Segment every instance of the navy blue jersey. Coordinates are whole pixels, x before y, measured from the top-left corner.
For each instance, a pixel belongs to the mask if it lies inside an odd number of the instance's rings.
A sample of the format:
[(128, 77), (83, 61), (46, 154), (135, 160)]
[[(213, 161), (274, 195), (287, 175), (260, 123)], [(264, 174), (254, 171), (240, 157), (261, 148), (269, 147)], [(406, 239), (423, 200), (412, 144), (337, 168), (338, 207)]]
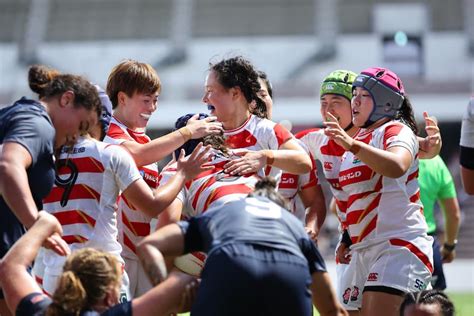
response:
[[(52, 302), (50, 298), (45, 295), (41, 293), (31, 293), (22, 299), (18, 305), (16, 312), (16, 316), (44, 316), (48, 307)], [(119, 304), (118, 304), (109, 309), (101, 314), (95, 311), (84, 311), (80, 313), (80, 316), (132, 316), (132, 310), (131, 301)]]
[(310, 273), (318, 271), (326, 271), (325, 263), (315, 245), (309, 238), (301, 222), (289, 212), (266, 198), (260, 197), (249, 197), (244, 199), (230, 202), (220, 207), (212, 209), (201, 215), (178, 223), (185, 237), (185, 253), (196, 251), (207, 252), (209, 257), (217, 249), (230, 244), (250, 244), (285, 251), (299, 257), (304, 258), (308, 261)]
[[(53, 157), (55, 130), (45, 108), (39, 103), (35, 101), (23, 98), (8, 107), (0, 109), (0, 145), (9, 142), (14, 142), (19, 144), (26, 148), (30, 154), (32, 159), (32, 164), (27, 170), (28, 181), (31, 192), (38, 209), (42, 208), (42, 199), (49, 193), (54, 182), (54, 161)], [(2, 257), (15, 241), (24, 233), (24, 229), (20, 223), (7, 205), (4, 199), (0, 195), (0, 212), (2, 220), (0, 223), (1, 236), (0, 245), (0, 257)]]

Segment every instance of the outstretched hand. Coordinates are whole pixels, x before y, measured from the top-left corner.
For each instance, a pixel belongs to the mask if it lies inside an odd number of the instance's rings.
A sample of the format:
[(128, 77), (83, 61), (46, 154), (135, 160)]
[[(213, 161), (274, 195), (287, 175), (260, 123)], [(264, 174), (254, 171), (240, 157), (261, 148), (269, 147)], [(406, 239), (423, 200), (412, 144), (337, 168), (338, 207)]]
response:
[(337, 118), (330, 113), (327, 113), (328, 117), (327, 121), (323, 122), (326, 127), (324, 131), (325, 135), (336, 142), (337, 144), (341, 146), (347, 151), (352, 147), (354, 140), (353, 138), (349, 136), (339, 124)]
[(224, 171), (232, 175), (242, 175), (246, 174), (255, 173), (265, 167), (267, 158), (263, 150), (257, 151), (241, 150), (233, 153), (234, 155), (242, 157), (240, 158), (234, 159), (224, 165)]
[(437, 124), (437, 118), (429, 116), (426, 110), (423, 115), (425, 122), (425, 129), (427, 136), (420, 141), (420, 150), (427, 153), (428, 157), (433, 157), (440, 153), (441, 145), (441, 137), (440, 130)]
[(203, 143), (199, 143), (190, 155), (186, 157), (184, 157), (185, 152), (182, 149), (177, 160), (177, 170), (181, 169), (184, 173), (187, 180), (193, 179), (200, 173), (204, 171), (210, 170), (214, 168), (213, 166), (206, 166), (205, 163), (208, 162), (210, 156), (210, 152), (212, 148), (209, 144), (204, 148)]
[(217, 116), (210, 116), (199, 121), (199, 114), (195, 114), (187, 122), (186, 126), (192, 134), (191, 139), (198, 139), (211, 134), (220, 134), (223, 130), (222, 123), (217, 121)]

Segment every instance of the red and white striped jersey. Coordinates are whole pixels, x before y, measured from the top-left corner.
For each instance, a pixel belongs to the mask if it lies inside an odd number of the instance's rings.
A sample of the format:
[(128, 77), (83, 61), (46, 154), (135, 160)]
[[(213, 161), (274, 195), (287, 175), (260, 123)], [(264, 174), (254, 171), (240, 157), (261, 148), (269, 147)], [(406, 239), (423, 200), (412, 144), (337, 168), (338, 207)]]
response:
[[(199, 215), (203, 213), (210, 208), (222, 205), (230, 201), (243, 198), (253, 191), (255, 184), (260, 178), (256, 175), (234, 176), (224, 173), (224, 165), (230, 161), (233, 157), (227, 157), (218, 151), (213, 151), (213, 158), (206, 164), (213, 165), (213, 169), (200, 173), (195, 179), (188, 181), (178, 195), (177, 198), (183, 202), (183, 216), (187, 218)], [(176, 162), (172, 162), (163, 169), (160, 180), (160, 185), (166, 184), (176, 171)]]
[(339, 182), (342, 190), (348, 194), (346, 220), (349, 231), (353, 244), (357, 247), (362, 247), (393, 238), (409, 238), (426, 234), (427, 226), (422, 213), (422, 207), (419, 197), (419, 190), (417, 178), (418, 170), (418, 140), (410, 128), (400, 122), (390, 121), (372, 131), (360, 130), (355, 139), (380, 149), (385, 150), (389, 148), (399, 146), (407, 149), (413, 157), (409, 170), (402, 176), (398, 178), (389, 178), (376, 173), (368, 166), (357, 158), (353, 153), (349, 152), (344, 153), (339, 174)]
[(318, 184), (316, 164), (306, 145), (298, 139), (301, 132), (295, 136), (300, 145), (306, 150), (310, 156), (312, 161), (312, 170), (308, 173), (299, 175), (293, 174), (283, 171), (281, 177), (280, 183), (278, 188), (278, 192), (290, 202), (290, 211), (305, 224), (305, 209), (303, 203), (297, 203), (296, 199), (298, 198), (298, 192), (317, 185)]
[[(279, 149), (281, 145), (293, 137), (293, 135), (281, 125), (267, 119), (260, 118), (252, 114), (247, 121), (241, 126), (232, 130), (225, 130), (224, 133), (228, 147), (232, 149), (246, 149), (256, 151), (266, 149), (275, 150)], [(264, 174), (272, 176), (279, 182), (281, 177), (281, 170), (277, 168), (272, 168), (271, 166), (267, 166)]]
[[(123, 247), (122, 256), (131, 259), (137, 258), (136, 253), (136, 246), (142, 239), (150, 234), (151, 228), (150, 224), (151, 218), (144, 213), (139, 211), (121, 195), (118, 204), (118, 212), (119, 218), (118, 222), (119, 234), (119, 240)], [(112, 117), (108, 132), (103, 142), (115, 144), (121, 144), (126, 141), (134, 141), (141, 144), (147, 143), (151, 141), (149, 137), (143, 132), (136, 132), (128, 128), (114, 117)], [(150, 188), (154, 189), (158, 187), (158, 165), (155, 163), (138, 168), (141, 175)]]
[[(63, 238), (69, 245), (72, 250), (88, 247), (99, 249), (116, 255), (121, 260), (120, 255), (122, 248), (117, 239), (116, 201), (120, 191), (124, 190), (132, 183), (139, 179), (140, 175), (134, 163), (133, 159), (126, 150), (118, 146), (103, 143), (90, 138), (80, 138), (71, 150), (64, 149), (59, 158), (56, 180), (51, 192), (43, 201), (44, 209), (55, 216), (62, 225), (63, 233)], [(57, 255), (51, 251), (47, 251), (44, 258), (44, 263), (50, 268), (57, 267), (61, 268), (65, 258)]]
[(338, 180), (342, 156), (345, 152), (344, 148), (328, 138), (324, 133), (324, 129), (315, 128), (303, 131), (300, 136), (300, 140), (308, 147), (309, 151), (313, 158), (321, 162), (322, 171), (329, 184), (336, 202), (337, 215), (341, 224), (341, 229), (345, 229), (346, 211), (346, 203), (348, 198), (348, 194), (342, 190)]

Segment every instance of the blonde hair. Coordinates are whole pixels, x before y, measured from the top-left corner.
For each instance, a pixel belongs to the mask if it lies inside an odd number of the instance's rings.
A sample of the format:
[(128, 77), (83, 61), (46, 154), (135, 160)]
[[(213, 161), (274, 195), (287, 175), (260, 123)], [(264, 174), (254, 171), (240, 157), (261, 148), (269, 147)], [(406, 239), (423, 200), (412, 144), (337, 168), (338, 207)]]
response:
[(118, 92), (124, 92), (128, 97), (132, 97), (134, 93), (151, 94), (151, 93), (160, 92), (161, 88), (161, 81), (153, 67), (148, 64), (129, 59), (126, 59), (113, 68), (108, 78), (106, 90), (114, 110), (118, 105)]
[(47, 308), (46, 316), (75, 315), (80, 315), (81, 311), (88, 309), (104, 300), (107, 293), (110, 292), (111, 287), (118, 287), (121, 281), (121, 272), (116, 258), (110, 254), (90, 248), (84, 248), (73, 253), (67, 260), (64, 266), (62, 275), (60, 277), (57, 288), (52, 297), (53, 303)]

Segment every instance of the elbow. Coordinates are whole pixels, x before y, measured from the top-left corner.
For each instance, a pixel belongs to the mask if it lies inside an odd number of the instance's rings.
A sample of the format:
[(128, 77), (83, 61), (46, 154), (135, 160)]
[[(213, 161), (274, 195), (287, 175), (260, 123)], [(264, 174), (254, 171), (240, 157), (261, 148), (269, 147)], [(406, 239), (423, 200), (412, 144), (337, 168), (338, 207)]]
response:
[(311, 171), (313, 166), (310, 156), (305, 153), (301, 153), (299, 156), (299, 158), (297, 164), (295, 164), (295, 169), (296, 169), (294, 173), (297, 174), (303, 174), (307, 173)]

